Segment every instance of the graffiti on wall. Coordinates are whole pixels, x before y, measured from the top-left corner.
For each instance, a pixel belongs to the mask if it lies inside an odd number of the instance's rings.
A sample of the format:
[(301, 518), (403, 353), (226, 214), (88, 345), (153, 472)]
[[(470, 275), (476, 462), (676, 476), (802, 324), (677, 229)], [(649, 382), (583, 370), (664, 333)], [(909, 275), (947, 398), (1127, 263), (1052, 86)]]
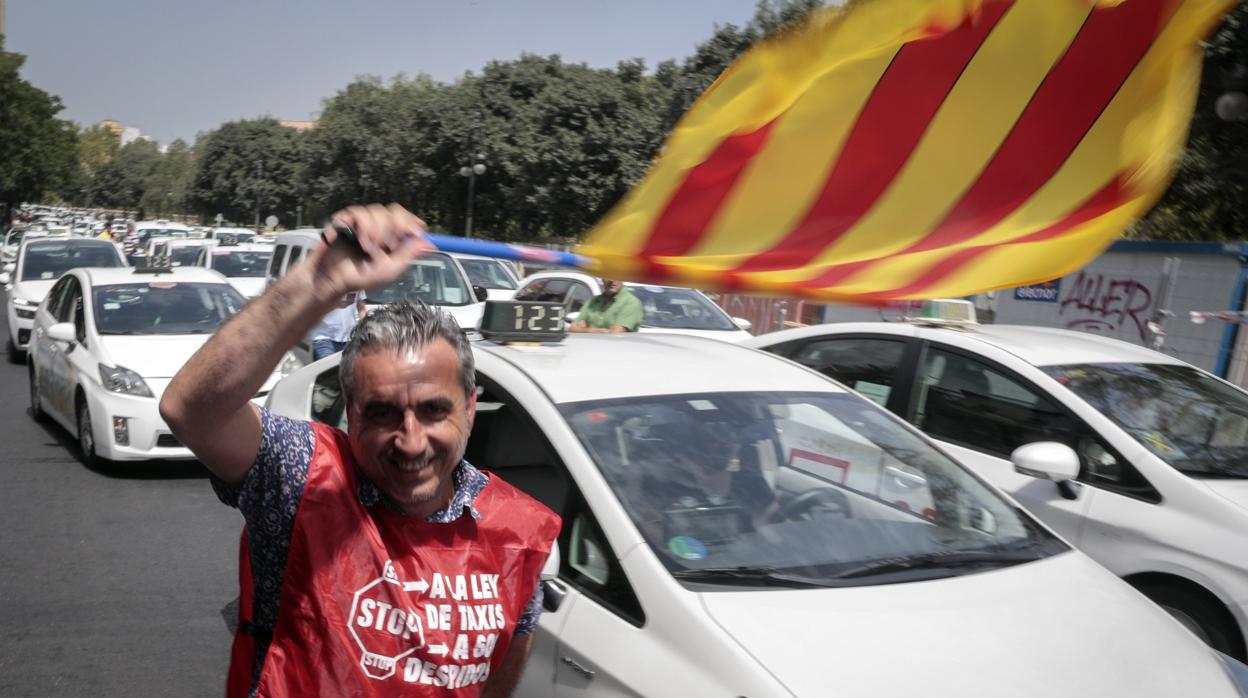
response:
[(1142, 343), (1148, 339), (1148, 324), (1152, 311), (1154, 293), (1144, 284), (1131, 278), (1115, 278), (1102, 274), (1079, 272), (1072, 283), (1066, 286), (1059, 307), (1059, 316), (1073, 315), (1065, 325), (1071, 329), (1114, 332), (1124, 327), (1136, 330)]

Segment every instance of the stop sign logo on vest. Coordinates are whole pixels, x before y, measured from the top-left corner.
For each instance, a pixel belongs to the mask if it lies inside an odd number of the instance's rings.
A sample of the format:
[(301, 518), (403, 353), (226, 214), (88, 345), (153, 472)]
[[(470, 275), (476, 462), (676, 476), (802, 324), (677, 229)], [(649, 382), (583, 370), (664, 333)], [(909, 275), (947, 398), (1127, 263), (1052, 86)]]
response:
[(361, 665), (366, 675), (375, 679), (386, 679), (394, 675), (400, 660), (426, 645), (421, 613), (414, 604), (413, 592), (419, 594), (427, 590), (429, 585), (424, 579), (413, 582), (405, 582), (400, 579), (391, 561), (386, 560), (382, 576), (366, 584), (355, 592), (347, 628), (361, 650)]

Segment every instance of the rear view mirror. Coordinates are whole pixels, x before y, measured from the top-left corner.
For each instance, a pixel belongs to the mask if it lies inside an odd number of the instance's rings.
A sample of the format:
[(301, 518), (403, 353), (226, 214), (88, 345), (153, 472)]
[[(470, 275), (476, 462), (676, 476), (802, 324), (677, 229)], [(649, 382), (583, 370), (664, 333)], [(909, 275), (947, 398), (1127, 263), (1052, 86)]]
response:
[(474, 295), (477, 301), (482, 302), (486, 301), (488, 298), (488, 290), (482, 286), (477, 285), (473, 285), (472, 288)]
[(8, 285), (11, 281), (11, 276), (10, 272), (0, 272), (0, 285)]
[(47, 336), (51, 339), (57, 341), (69, 342), (71, 343), (76, 341), (76, 334), (75, 325), (69, 321), (52, 325), (47, 329)]
[(550, 581), (558, 578), (561, 561), (559, 549), (557, 542), (551, 548), (550, 552), (540, 574), (541, 581)]
[(579, 311), (574, 311), (565, 313), (565, 321), (570, 324), (574, 322), (578, 319), (579, 315)]
[(732, 320), (735, 325), (740, 329), (749, 332), (752, 328), (752, 322), (746, 319), (738, 317), (733, 317)]
[(0, 271), (11, 274), (15, 269), (15, 263), (11, 262), (3, 265)]
[(1025, 476), (1061, 483), (1075, 479), (1078, 475), (1080, 466), (1078, 456), (1069, 446), (1056, 442), (1036, 442), (1019, 447), (1012, 453), (1011, 458), (1015, 471)]

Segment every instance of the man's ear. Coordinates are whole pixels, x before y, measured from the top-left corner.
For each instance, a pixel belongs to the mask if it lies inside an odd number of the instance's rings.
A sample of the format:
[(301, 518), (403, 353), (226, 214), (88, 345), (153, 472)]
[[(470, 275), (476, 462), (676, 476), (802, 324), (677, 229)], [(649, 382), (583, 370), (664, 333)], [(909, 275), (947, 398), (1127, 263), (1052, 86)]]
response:
[(469, 393), (466, 404), (467, 418), (467, 423), (470, 429), (474, 422), (477, 403), (477, 396), (478, 388), (474, 387), (474, 389)]

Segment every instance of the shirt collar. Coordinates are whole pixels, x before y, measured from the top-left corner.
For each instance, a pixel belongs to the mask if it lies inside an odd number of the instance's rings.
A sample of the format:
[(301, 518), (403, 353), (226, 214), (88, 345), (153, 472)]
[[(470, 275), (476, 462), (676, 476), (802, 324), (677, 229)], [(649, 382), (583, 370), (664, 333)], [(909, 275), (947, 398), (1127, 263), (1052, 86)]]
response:
[[(481, 519), (481, 513), (475, 506), (475, 502), (480, 493), (488, 482), (489, 477), (463, 459), (453, 472), (453, 494), (449, 505), (425, 518), (430, 523), (450, 523), (458, 519), (466, 512), (475, 520)], [(382, 493), (357, 466), (358, 483), (357, 488), (358, 499), (367, 509), (385, 500)]]

